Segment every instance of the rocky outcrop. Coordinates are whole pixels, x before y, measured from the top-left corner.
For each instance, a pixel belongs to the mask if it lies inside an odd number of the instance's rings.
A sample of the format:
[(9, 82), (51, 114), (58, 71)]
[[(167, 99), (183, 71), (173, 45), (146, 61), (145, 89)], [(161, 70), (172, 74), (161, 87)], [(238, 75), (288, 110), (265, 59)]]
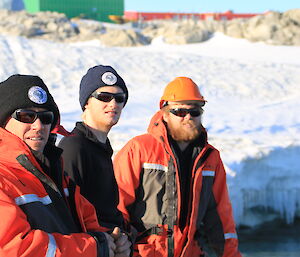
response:
[(254, 17), (247, 22), (243, 31), (246, 39), (253, 41), (263, 41), (271, 44), (282, 45), (298, 45), (297, 40), (300, 35), (300, 23), (299, 19), (300, 15), (300, 9), (295, 9), (284, 13), (272, 12), (267, 13), (267, 14)]
[(64, 14), (53, 12), (41, 12), (34, 14), (30, 14), (24, 11), (20, 11), (16, 12), (2, 9), (0, 12), (0, 34), (10, 34), (20, 36), (24, 36), (30, 38), (40, 38), (49, 39), (57, 41), (62, 41), (66, 38), (74, 36), (79, 33), (75, 26), (68, 20)]
[(102, 23), (95, 21), (79, 19), (68, 19), (64, 14), (53, 12), (41, 12), (34, 14), (30, 14), (24, 11), (10, 11), (2, 9), (0, 12), (0, 34), (6, 34), (64, 42), (70, 42), (83, 41), (97, 39), (104, 45), (109, 46), (138, 46), (150, 44), (151, 40), (159, 36), (167, 43), (172, 44), (184, 44), (197, 43), (205, 41), (215, 32), (221, 32), (229, 36), (239, 38), (244, 38), (254, 42), (260, 41), (276, 45), (300, 45), (300, 9), (295, 9), (287, 11), (283, 13), (275, 12), (271, 12), (248, 19), (236, 19), (229, 21), (201, 20), (192, 19), (186, 20), (160, 20), (119, 25)]
[(208, 39), (210, 34), (208, 30), (200, 27), (195, 21), (191, 20), (180, 22), (175, 22), (169, 21), (161, 22), (161, 21), (156, 24), (152, 24), (141, 31), (145, 35), (149, 38), (154, 38), (159, 36), (163, 37), (165, 42), (171, 44), (181, 44), (198, 43), (204, 41)]
[(130, 29), (125, 30), (123, 29), (110, 29), (106, 31), (108, 32), (102, 34), (99, 38), (102, 44), (106, 45), (107, 46), (123, 46), (127, 47), (132, 46), (138, 46), (145, 45), (150, 43), (150, 40), (146, 37), (140, 33), (135, 31), (136, 30)]
[(278, 45), (299, 45), (300, 29), (300, 9), (294, 9), (283, 13), (275, 12), (271, 12), (248, 19), (235, 19), (228, 21), (199, 20), (177, 21), (154, 21), (148, 22), (146, 26), (144, 25), (143, 33), (150, 37), (163, 36), (166, 42), (176, 44), (201, 42), (207, 40), (212, 33), (217, 32), (221, 32), (229, 36), (239, 38), (244, 38), (254, 42), (261, 41), (271, 44)]

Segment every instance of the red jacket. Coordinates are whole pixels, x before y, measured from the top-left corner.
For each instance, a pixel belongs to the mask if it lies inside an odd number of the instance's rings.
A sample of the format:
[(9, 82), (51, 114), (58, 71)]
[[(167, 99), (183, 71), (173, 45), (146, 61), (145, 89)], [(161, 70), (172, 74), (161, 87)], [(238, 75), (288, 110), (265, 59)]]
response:
[[(128, 222), (138, 230), (139, 234), (137, 243), (135, 247), (135, 256), (153, 256), (198, 257), (203, 254), (202, 247), (203, 233), (207, 236), (210, 246), (214, 249), (218, 256), (229, 257), (237, 257), (241, 256), (238, 250), (238, 242), (229, 198), (226, 183), (226, 174), (218, 151), (206, 142), (204, 147), (200, 148), (194, 162), (192, 169), (190, 203), (181, 198), (178, 170), (175, 156), (168, 141), (167, 131), (162, 119), (161, 111), (155, 114), (150, 123), (147, 134), (135, 137), (131, 140), (119, 151), (114, 160), (115, 175), (119, 187), (120, 197), (119, 208)], [(181, 231), (177, 225), (179, 220), (181, 205), (190, 204), (187, 226)], [(209, 148), (210, 153), (205, 161), (201, 163), (203, 157)], [(171, 250), (174, 244), (174, 251)]]
[[(80, 195), (78, 187), (74, 184), (70, 183), (67, 177), (62, 177), (61, 185), (64, 193), (59, 192), (52, 179), (44, 173), (30, 150), (24, 142), (14, 135), (0, 127), (0, 215), (1, 219), (0, 226), (0, 257), (27, 256), (44, 256), (67, 257), (84, 256), (97, 257), (97, 244), (94, 237), (85, 232), (90, 231), (103, 231), (104, 229), (99, 226), (96, 216), (94, 208), (85, 198)], [(75, 233), (70, 233), (63, 226), (68, 222), (62, 218), (66, 217), (60, 213), (61, 209), (54, 207), (54, 202), (49, 196), (42, 181), (47, 182), (49, 186), (65, 199), (65, 205), (77, 216), (79, 231)], [(33, 174), (39, 174), (39, 178)]]

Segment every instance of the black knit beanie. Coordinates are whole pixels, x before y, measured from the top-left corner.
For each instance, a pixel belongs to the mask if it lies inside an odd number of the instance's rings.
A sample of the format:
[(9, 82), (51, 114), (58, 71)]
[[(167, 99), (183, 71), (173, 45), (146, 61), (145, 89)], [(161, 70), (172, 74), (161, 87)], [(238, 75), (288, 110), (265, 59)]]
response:
[(85, 108), (86, 103), (91, 94), (100, 87), (107, 86), (119, 86), (123, 91), (126, 95), (126, 98), (124, 103), (124, 107), (128, 99), (128, 91), (126, 85), (124, 81), (118, 73), (110, 66), (97, 65), (89, 69), (85, 75), (83, 77), (80, 84), (79, 96), (79, 100), (82, 110), (86, 109)]
[(53, 129), (58, 121), (59, 115), (59, 111), (57, 106), (47, 87), (41, 78), (37, 76), (16, 74), (11, 76), (6, 80), (0, 83), (0, 126), (3, 127), (11, 114), (17, 109), (26, 108), (34, 108), (32, 107), (44, 108), (54, 113), (54, 120), (52, 124), (51, 129)]

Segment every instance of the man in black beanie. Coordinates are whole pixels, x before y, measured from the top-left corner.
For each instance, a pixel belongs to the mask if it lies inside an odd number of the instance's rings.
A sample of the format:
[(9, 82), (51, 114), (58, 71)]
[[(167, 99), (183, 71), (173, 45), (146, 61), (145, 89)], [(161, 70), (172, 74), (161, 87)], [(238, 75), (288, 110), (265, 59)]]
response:
[(50, 131), (57, 125), (59, 118), (59, 110), (44, 82), (38, 76), (22, 75), (14, 75), (0, 83), (0, 214), (1, 218), (0, 233), (0, 256), (50, 256), (73, 257), (77, 256), (98, 257), (111, 257), (120, 252), (129, 251), (130, 243), (114, 242), (114, 234), (110, 235), (104, 232), (108, 230), (99, 225), (94, 208), (79, 192), (78, 188), (68, 177), (64, 176), (62, 171), (61, 150), (48, 142)]
[(63, 149), (63, 157), (66, 171), (76, 182), (80, 186), (82, 194), (95, 206), (100, 224), (103, 226), (113, 228), (117, 226), (124, 229), (122, 213), (117, 209), (118, 201), (118, 190), (116, 181), (114, 175), (111, 157), (114, 152), (107, 137), (110, 130), (118, 121), (128, 98), (128, 91), (125, 83), (121, 76), (110, 66), (99, 65), (90, 68), (81, 80), (79, 94), (79, 101), (83, 112), (82, 116), (83, 122), (77, 122), (71, 136), (63, 138), (58, 145)]

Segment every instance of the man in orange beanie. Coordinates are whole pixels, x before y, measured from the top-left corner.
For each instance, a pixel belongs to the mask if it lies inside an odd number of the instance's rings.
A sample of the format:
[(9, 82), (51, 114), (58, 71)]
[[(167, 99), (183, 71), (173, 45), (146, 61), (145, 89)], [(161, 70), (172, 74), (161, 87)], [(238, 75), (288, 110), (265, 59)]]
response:
[(117, 154), (114, 161), (115, 176), (119, 187), (120, 197), (119, 208), (122, 212), (126, 220), (137, 233), (135, 249), (135, 256), (143, 256), (194, 257), (205, 256), (204, 248), (209, 247), (219, 256), (228, 257), (240, 257), (241, 255), (238, 250), (238, 241), (226, 184), (226, 175), (219, 151), (207, 142), (207, 133), (201, 122), (205, 101), (197, 86), (189, 77), (178, 77), (167, 85), (160, 101), (160, 109), (153, 117), (148, 128), (148, 133), (136, 137), (129, 141)]

